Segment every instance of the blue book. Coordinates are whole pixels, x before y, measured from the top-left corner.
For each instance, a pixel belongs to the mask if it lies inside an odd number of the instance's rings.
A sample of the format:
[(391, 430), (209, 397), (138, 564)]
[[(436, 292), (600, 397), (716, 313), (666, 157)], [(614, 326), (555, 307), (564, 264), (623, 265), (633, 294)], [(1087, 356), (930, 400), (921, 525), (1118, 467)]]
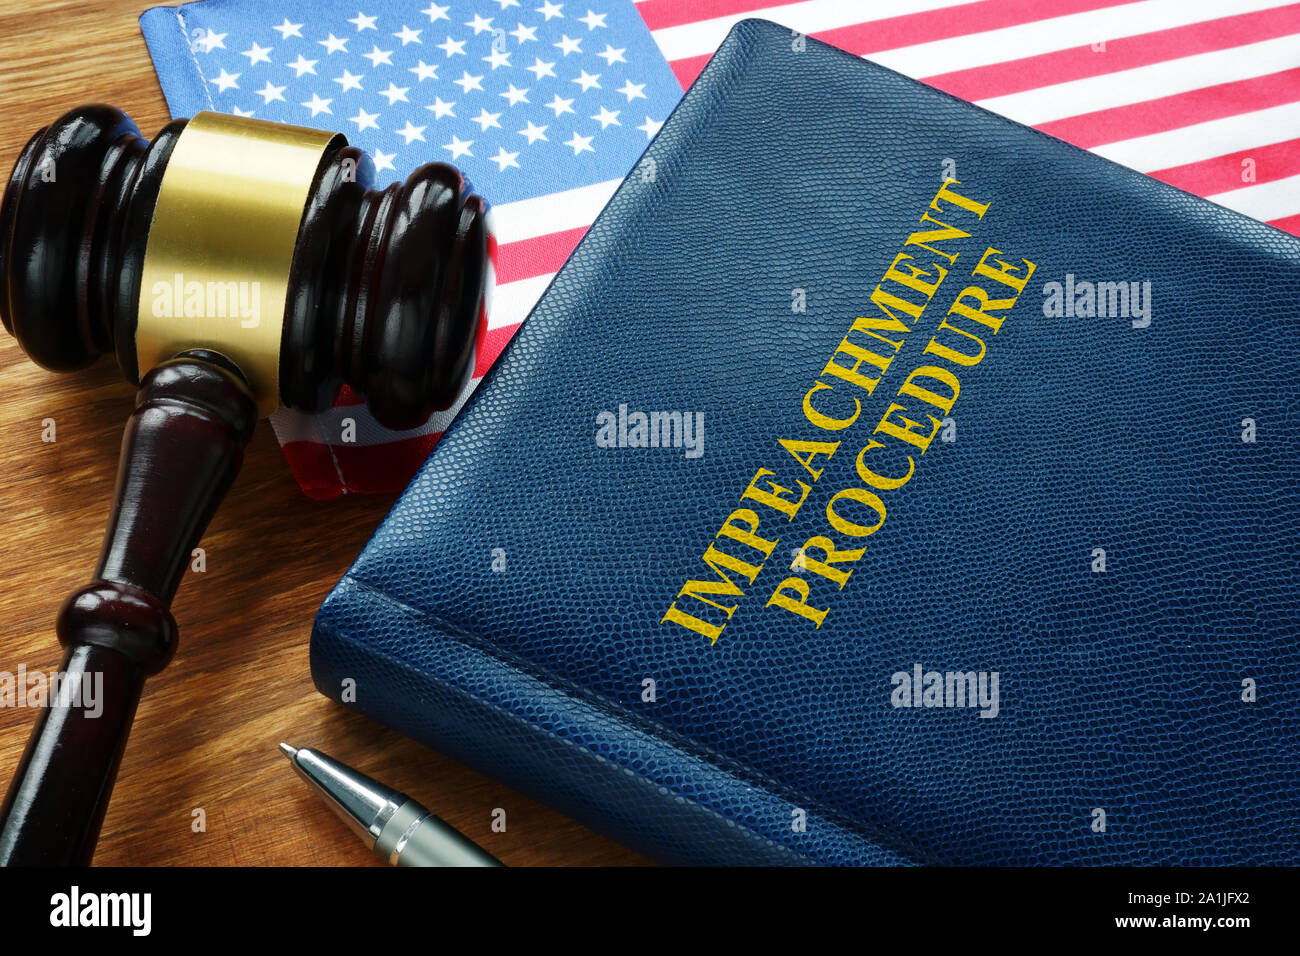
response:
[(316, 618), (310, 659), (319, 690), (666, 862), (833, 864), (1293, 864), (1300, 861), (1300, 641), (1298, 637), (1300, 240), (768, 22), (739, 23), (638, 162), (496, 365)]

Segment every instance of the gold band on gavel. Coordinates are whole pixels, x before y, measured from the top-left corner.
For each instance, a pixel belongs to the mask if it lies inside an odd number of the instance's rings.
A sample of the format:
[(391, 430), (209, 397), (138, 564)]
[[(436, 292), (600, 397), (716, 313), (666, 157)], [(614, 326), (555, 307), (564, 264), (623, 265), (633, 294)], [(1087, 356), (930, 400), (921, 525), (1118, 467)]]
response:
[(264, 417), (278, 406), (278, 376), (281, 338), (293, 252), (308, 195), (324, 153), (337, 134), (204, 111), (194, 116), (179, 135), (162, 177), (153, 222), (148, 235), (139, 302), (136, 347), (140, 377), (161, 362), (189, 349), (204, 349), (221, 354), (236, 364), (248, 382)]

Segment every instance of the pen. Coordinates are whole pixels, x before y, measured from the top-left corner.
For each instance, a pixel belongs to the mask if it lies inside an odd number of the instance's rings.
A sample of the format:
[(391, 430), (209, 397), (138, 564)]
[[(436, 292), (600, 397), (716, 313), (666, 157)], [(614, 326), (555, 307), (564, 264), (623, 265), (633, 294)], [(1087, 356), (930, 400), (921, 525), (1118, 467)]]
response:
[(386, 786), (340, 762), (310, 748), (296, 748), (281, 742), (280, 747), (299, 775), (319, 791), (334, 810), (378, 856), (397, 866), (503, 866), (501, 862), (411, 798)]

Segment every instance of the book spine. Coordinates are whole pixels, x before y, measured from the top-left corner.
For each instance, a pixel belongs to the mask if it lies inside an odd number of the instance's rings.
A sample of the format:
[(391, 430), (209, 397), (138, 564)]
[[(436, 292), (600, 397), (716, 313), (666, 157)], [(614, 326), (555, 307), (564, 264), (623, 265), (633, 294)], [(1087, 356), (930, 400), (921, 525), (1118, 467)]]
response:
[(311, 641), (311, 671), (321, 693), (512, 786), (632, 848), (665, 863), (704, 865), (905, 865), (924, 861), (883, 835), (871, 833), (736, 766), (575, 687), (562, 687), (466, 635), (454, 634), (423, 613), (350, 576), (344, 578), (327, 599), (317, 616)]
[(171, 117), (189, 117), (202, 110), (215, 108), (196, 51), (206, 35), (206, 29), (196, 25), (189, 16), (191, 3), (179, 7), (163, 6), (148, 9), (139, 18), (140, 27), (154, 65)]

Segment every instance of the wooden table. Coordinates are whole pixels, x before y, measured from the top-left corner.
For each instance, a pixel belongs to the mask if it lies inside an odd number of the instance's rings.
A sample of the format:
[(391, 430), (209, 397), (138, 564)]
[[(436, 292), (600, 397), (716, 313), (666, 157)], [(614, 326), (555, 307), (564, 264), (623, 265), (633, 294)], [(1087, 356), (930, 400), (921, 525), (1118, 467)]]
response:
[[(320, 748), (418, 799), (508, 864), (636, 864), (645, 859), (497, 782), (326, 700), (313, 689), (308, 670), (308, 638), (315, 609), (392, 504), (392, 497), (350, 496), (330, 502), (312, 502), (297, 489), (268, 424), (262, 423), (249, 450), (242, 472), (202, 543), (208, 557), (205, 573), (187, 573), (172, 609), (180, 627), (179, 649), (167, 670), (147, 683), (94, 862), (104, 865), (379, 865), (286, 764), (277, 742)], [(83, 372), (59, 376), (36, 367), (0, 332), (0, 670), (55, 670), (62, 656), (52, 626), (63, 596), (88, 582), (99, 549), (116, 470), (121, 431), (134, 395), (109, 358)], [(98, 100), (124, 109), (147, 135), (153, 135), (169, 118), (136, 20), (153, 3), (71, 0), (40, 3), (0, 0), (0, 166), (6, 174), (31, 133), (74, 106)], [(0, 708), (0, 782), (7, 787), (35, 717), (28, 708)], [(506, 809), (506, 832), (490, 832), (493, 808)], [(54, 422), (56, 442), (41, 440), (47, 419)], [(195, 833), (196, 810), (202, 809), (207, 830)]]

